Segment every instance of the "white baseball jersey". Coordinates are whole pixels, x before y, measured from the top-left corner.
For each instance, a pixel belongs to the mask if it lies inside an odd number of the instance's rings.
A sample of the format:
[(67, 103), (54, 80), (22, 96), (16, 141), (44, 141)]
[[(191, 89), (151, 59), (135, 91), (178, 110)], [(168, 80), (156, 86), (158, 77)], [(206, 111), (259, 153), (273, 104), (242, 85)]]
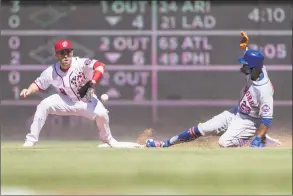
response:
[(244, 89), (244, 91), (242, 91), (242, 98), (240, 99), (238, 108), (241, 113), (244, 113), (254, 118), (273, 118), (273, 101), (274, 89), (272, 84), (269, 78), (265, 67), (263, 67), (262, 71), (263, 71), (262, 75), (260, 77), (257, 81), (253, 81), (250, 79), (250, 75), (247, 76), (246, 81), (246, 85)]
[(70, 67), (66, 72), (62, 71), (60, 67), (60, 63), (58, 62), (44, 70), (39, 77), (35, 80), (35, 84), (42, 90), (46, 90), (50, 85), (54, 86), (60, 94), (61, 93), (67, 95), (72, 101), (76, 102), (82, 100), (78, 94), (78, 89), (84, 84), (88, 81), (92, 79), (94, 68), (94, 64), (98, 61), (96, 60), (86, 58), (72, 57), (72, 63)]

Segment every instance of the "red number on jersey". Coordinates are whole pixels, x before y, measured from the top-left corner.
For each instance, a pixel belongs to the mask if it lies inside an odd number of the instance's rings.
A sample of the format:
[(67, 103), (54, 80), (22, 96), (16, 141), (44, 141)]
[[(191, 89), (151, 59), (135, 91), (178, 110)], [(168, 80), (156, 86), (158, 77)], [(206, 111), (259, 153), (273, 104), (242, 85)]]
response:
[(246, 101), (242, 101), (242, 103), (240, 105), (241, 111), (248, 114), (250, 113), (251, 109), (249, 106), (250, 105), (247, 105)]

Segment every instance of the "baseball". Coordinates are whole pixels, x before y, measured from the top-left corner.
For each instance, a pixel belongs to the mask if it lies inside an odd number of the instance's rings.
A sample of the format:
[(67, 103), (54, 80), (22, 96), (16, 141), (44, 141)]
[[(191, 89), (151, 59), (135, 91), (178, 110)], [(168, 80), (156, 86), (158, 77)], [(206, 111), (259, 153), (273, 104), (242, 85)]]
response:
[(105, 102), (106, 100), (107, 102), (109, 98), (107, 94), (102, 94), (101, 96), (101, 100)]

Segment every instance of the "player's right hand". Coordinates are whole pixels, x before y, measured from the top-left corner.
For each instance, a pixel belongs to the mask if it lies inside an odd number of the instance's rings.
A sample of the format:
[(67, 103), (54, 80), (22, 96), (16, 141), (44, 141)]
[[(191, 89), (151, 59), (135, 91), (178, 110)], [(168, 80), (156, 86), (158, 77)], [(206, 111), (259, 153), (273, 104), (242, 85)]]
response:
[(240, 48), (243, 50), (245, 50), (248, 45), (248, 43), (249, 39), (246, 33), (242, 31), (241, 32), (241, 38), (242, 36), (240, 43)]
[(20, 94), (21, 97), (25, 98), (31, 94), (31, 92), (27, 89), (23, 89)]

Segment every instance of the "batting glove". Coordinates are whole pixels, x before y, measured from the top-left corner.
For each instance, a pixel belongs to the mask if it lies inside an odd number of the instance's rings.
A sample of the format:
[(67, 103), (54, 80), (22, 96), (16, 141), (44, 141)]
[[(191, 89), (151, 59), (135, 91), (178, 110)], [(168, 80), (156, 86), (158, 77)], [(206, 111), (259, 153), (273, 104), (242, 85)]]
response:
[(264, 147), (264, 145), (261, 138), (257, 136), (254, 136), (251, 141), (250, 146), (252, 148), (260, 148)]
[(242, 31), (241, 32), (241, 36), (242, 38), (240, 42), (240, 49), (245, 50), (248, 45), (248, 43), (249, 39), (246, 33)]

